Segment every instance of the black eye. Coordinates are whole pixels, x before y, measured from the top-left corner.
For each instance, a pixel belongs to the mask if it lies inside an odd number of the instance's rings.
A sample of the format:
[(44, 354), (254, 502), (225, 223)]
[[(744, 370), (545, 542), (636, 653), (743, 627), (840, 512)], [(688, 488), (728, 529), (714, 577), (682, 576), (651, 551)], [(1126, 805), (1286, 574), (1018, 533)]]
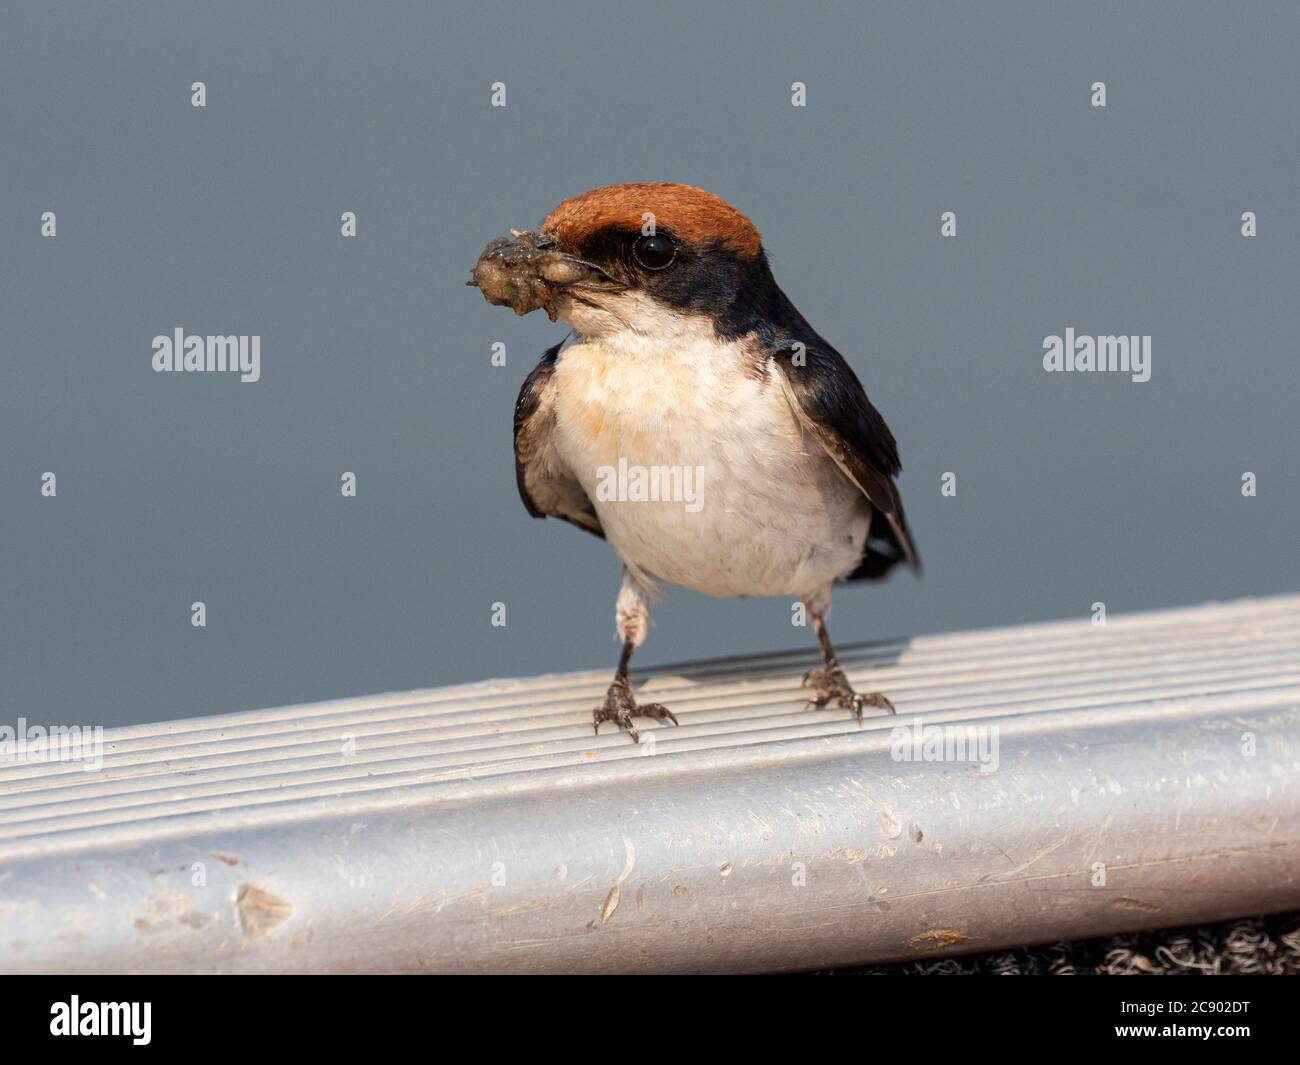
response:
[(662, 270), (672, 263), (676, 254), (676, 247), (669, 238), (659, 234), (640, 237), (633, 247), (633, 254), (639, 264), (650, 270)]

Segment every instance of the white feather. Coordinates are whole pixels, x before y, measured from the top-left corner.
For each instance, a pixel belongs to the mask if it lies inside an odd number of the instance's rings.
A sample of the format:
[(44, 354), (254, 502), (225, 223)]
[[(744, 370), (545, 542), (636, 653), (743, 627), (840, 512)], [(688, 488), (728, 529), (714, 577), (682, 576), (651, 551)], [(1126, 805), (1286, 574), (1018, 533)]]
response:
[[(554, 377), (557, 449), (594, 503), (608, 541), (636, 577), (648, 585), (657, 579), (712, 595), (823, 597), (832, 581), (847, 575), (860, 561), (871, 518), (871, 506), (817, 442), (800, 428), (775, 367), (767, 366), (757, 377), (741, 343), (718, 340), (708, 319), (678, 315), (644, 297), (622, 296), (599, 309), (566, 306), (562, 312), (577, 330), (561, 348)], [(620, 458), (630, 467), (674, 467), (700, 470), (700, 509), (692, 514), (683, 501), (640, 501), (598, 498), (603, 468), (618, 468)]]

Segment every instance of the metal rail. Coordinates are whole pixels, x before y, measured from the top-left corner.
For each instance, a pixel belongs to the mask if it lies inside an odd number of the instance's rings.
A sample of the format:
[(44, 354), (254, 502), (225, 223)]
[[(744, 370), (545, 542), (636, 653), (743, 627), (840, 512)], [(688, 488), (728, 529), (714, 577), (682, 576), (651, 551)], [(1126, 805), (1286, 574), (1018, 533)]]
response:
[(676, 710), (680, 728), (646, 722), (640, 747), (607, 726), (593, 738), (588, 715), (609, 681), (605, 670), (370, 697), (109, 730), (98, 772), (74, 763), (0, 762), (0, 972), (771, 971), (977, 950), (1300, 907), (1300, 595), (1114, 618), (1105, 627), (1073, 621), (870, 644), (841, 655), (853, 680), (890, 693), (900, 713), (856, 724), (844, 710), (805, 711), (798, 679), (814, 658), (807, 651), (697, 664), (650, 673), (642, 689)]

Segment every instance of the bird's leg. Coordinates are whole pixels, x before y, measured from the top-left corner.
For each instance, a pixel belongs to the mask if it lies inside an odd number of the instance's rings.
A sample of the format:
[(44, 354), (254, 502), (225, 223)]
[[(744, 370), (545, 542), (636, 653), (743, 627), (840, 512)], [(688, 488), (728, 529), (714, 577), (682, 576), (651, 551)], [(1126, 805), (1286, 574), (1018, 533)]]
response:
[(618, 666), (613, 681), (609, 687), (603, 704), (593, 709), (593, 729), (598, 733), (600, 723), (607, 720), (615, 721), (618, 725), (626, 729), (634, 742), (639, 742), (639, 735), (632, 722), (632, 717), (639, 716), (670, 720), (674, 725), (678, 722), (671, 710), (658, 703), (639, 705), (632, 694), (629, 667), (629, 662), (634, 649), (633, 641), (629, 640), (624, 643)]
[(822, 613), (809, 611), (813, 627), (818, 638), (825, 665), (811, 670), (804, 676), (803, 683), (813, 687), (814, 693), (809, 700), (809, 707), (824, 707), (833, 700), (842, 708), (853, 710), (859, 722), (862, 721), (864, 707), (869, 706), (885, 709), (890, 713), (895, 713), (895, 708), (888, 698), (879, 693), (859, 693), (854, 690), (838, 661), (828, 635)]
[(593, 727), (598, 734), (600, 722), (609, 720), (626, 729), (634, 742), (639, 742), (639, 735), (632, 722), (632, 718), (638, 716), (669, 720), (676, 726), (677, 720), (672, 712), (658, 702), (639, 706), (632, 693), (629, 665), (633, 652), (644, 640), (648, 630), (650, 615), (648, 590), (626, 570), (616, 606), (616, 625), (623, 642), (622, 650), (613, 681), (609, 687), (603, 704), (593, 709)]

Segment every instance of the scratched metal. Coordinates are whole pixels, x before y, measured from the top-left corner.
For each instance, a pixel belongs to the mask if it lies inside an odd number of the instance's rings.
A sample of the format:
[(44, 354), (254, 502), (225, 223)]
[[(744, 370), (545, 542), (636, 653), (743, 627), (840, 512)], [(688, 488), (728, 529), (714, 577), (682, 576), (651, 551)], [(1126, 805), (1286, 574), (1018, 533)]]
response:
[[(1102, 627), (1085, 620), (920, 638), (857, 647), (842, 656), (854, 681), (892, 696), (898, 717), (870, 716), (860, 728), (844, 710), (805, 711), (798, 679), (814, 660), (803, 652), (694, 664), (647, 675), (642, 690), (676, 710), (680, 728), (646, 722), (639, 748), (607, 725), (593, 738), (589, 714), (609, 679), (605, 670), (386, 695), (109, 730), (101, 768), (0, 761), (0, 972), (487, 972), (770, 971), (960, 952), (1300, 908), (1300, 597), (1290, 596), (1115, 618)], [(901, 761), (895, 729), (976, 725), (998, 757)]]

